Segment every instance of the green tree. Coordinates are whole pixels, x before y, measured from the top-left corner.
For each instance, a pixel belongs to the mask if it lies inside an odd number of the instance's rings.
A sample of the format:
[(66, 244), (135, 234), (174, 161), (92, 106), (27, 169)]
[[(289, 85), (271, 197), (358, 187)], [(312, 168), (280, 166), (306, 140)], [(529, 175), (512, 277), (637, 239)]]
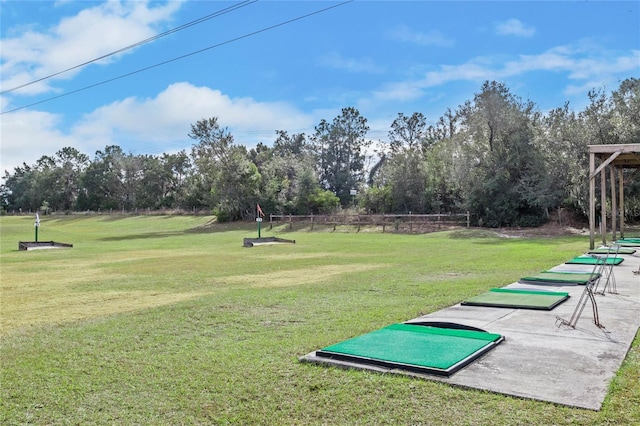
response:
[(542, 196), (546, 198), (547, 209), (560, 208), (568, 208), (577, 213), (586, 214), (588, 207), (588, 169), (589, 161), (583, 126), (577, 115), (569, 109), (569, 105), (567, 102), (563, 107), (557, 108), (548, 112), (534, 129), (535, 135), (535, 143), (543, 158), (546, 172), (544, 178), (545, 184), (541, 188), (546, 188)]
[(116, 145), (110, 145), (96, 152), (95, 158), (80, 177), (80, 190), (77, 201), (78, 210), (102, 210), (119, 209), (124, 208), (124, 196), (125, 192), (123, 183), (124, 179), (123, 163), (125, 155), (121, 148)]
[(617, 135), (620, 143), (640, 143), (640, 78), (630, 78), (621, 82), (619, 88), (612, 93), (612, 111), (610, 119)]
[(188, 137), (199, 141), (192, 149), (193, 162), (200, 177), (200, 189), (209, 193), (206, 201), (220, 221), (243, 219), (253, 217), (261, 183), (261, 176), (256, 165), (250, 161), (246, 147), (234, 145), (232, 136), (227, 129), (220, 126), (216, 117), (200, 120), (192, 126)]
[(260, 203), (264, 210), (285, 214), (306, 214), (313, 213), (309, 200), (310, 196), (315, 193), (319, 186), (318, 180), (314, 170), (315, 161), (304, 134), (297, 134), (289, 135), (286, 131), (276, 130), (277, 137), (270, 152), (269, 160), (263, 163), (260, 169), (263, 179), (263, 186), (261, 190)]
[(310, 153), (312, 148), (308, 142), (305, 134), (301, 133), (289, 135), (287, 131), (279, 130), (276, 131), (277, 137), (273, 145), (273, 155), (281, 157), (296, 157), (305, 156)]
[[(609, 122), (601, 126), (607, 128), (614, 137), (603, 143), (609, 143), (612, 139), (616, 143), (628, 144), (640, 142), (640, 78), (630, 78), (621, 82), (619, 88), (613, 92), (608, 100), (604, 113)], [(638, 170), (622, 170), (625, 181), (625, 215), (627, 220), (637, 220), (640, 216), (640, 181), (636, 178)], [(589, 121), (594, 121), (592, 116)], [(588, 128), (593, 129), (593, 124)]]
[(524, 103), (510, 92), (503, 84), (495, 82), (486, 82), (472, 103), (466, 103), (460, 113), (461, 121), (465, 131), (461, 140), (464, 154), (460, 159), (465, 163), (465, 184), (460, 186), (466, 190), (466, 205), (479, 224), (492, 227), (507, 226), (534, 226), (545, 222), (545, 199), (539, 196), (544, 193), (544, 177), (546, 173), (542, 157), (533, 142), (534, 136), (532, 127), (535, 115), (533, 103)]
[(59, 195), (57, 204), (51, 207), (61, 210), (71, 210), (75, 208), (76, 201), (80, 190), (80, 177), (89, 163), (89, 157), (72, 147), (66, 147), (56, 152), (55, 159), (56, 168), (55, 173), (55, 188)]
[(425, 213), (427, 204), (426, 184), (427, 180), (427, 172), (422, 154), (422, 147), (425, 139), (426, 125), (426, 118), (421, 113), (415, 112), (410, 117), (400, 113), (391, 125), (391, 129), (388, 134), (391, 152), (384, 166), (393, 205), (393, 211), (403, 213), (413, 212), (418, 213)]
[(220, 127), (217, 117), (213, 117), (200, 120), (191, 126), (191, 131), (187, 136), (199, 142), (192, 147), (191, 154), (191, 159), (193, 166), (193, 173), (189, 176), (190, 196), (189, 202), (196, 207), (207, 207), (212, 209), (216, 207), (212, 195), (212, 191), (219, 176), (221, 165), (230, 163), (233, 144), (233, 137), (226, 128)]
[(24, 163), (16, 168), (12, 174), (5, 170), (4, 182), (2, 186), (3, 200), (3, 204), (7, 210), (26, 211), (35, 211), (37, 208), (35, 193), (37, 192), (36, 181), (36, 171), (33, 167)]
[(313, 150), (316, 156), (320, 182), (322, 188), (330, 191), (338, 196), (343, 206), (348, 205), (351, 201), (350, 191), (357, 188), (364, 181), (365, 173), (365, 149), (372, 143), (365, 138), (369, 129), (366, 118), (360, 115), (359, 111), (352, 107), (342, 108), (342, 113), (330, 123), (323, 119), (315, 129), (315, 133), (312, 139), (313, 143)]
[(163, 207), (169, 207), (164, 204), (165, 188), (171, 176), (168, 171), (163, 165), (162, 158), (150, 155), (141, 155), (136, 157), (137, 162), (141, 172), (136, 186), (137, 190), (135, 196), (135, 208), (142, 208), (155, 209)]
[(162, 176), (162, 192), (161, 207), (188, 208), (193, 207), (187, 201), (189, 198), (189, 189), (187, 185), (188, 180), (187, 178), (191, 171), (191, 165), (190, 158), (183, 149), (177, 153), (173, 154), (164, 153), (161, 158), (160, 162), (163, 169)]

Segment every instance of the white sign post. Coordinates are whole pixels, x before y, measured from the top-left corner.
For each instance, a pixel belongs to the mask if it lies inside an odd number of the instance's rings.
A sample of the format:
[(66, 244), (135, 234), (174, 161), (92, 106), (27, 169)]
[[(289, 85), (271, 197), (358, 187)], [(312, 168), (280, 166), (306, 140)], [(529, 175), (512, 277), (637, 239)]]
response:
[(34, 224), (35, 230), (35, 242), (38, 242), (38, 231), (40, 224), (40, 220), (39, 215), (40, 214), (36, 213), (36, 220)]
[(256, 220), (258, 228), (258, 238), (261, 238), (261, 225), (262, 219), (261, 217), (257, 217)]

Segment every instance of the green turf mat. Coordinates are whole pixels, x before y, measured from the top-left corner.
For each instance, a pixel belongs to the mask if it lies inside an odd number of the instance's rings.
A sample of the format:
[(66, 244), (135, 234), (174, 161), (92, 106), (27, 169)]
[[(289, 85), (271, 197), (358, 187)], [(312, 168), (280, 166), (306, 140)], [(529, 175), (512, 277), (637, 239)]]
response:
[(618, 265), (624, 261), (624, 258), (614, 257), (610, 257), (603, 259), (599, 259), (592, 257), (584, 257), (580, 256), (565, 262), (567, 264), (574, 264), (595, 265), (596, 263), (600, 263), (604, 260), (606, 265)]
[(599, 248), (588, 251), (589, 254), (617, 254), (629, 254), (633, 254), (637, 251), (635, 249), (625, 248), (609, 248), (605, 247), (603, 248)]
[(640, 239), (634, 238), (632, 239), (623, 239), (615, 241), (614, 244), (616, 244), (623, 247), (636, 247), (640, 246)]
[(570, 284), (585, 285), (592, 280), (597, 280), (600, 276), (599, 272), (595, 274), (576, 272), (566, 272), (544, 271), (535, 275), (524, 277), (519, 280), (520, 283), (541, 284)]
[(324, 348), (316, 352), (317, 356), (330, 358), (353, 363), (360, 363), (432, 374), (449, 375), (463, 367), (502, 341), (503, 337), (497, 334), (459, 329), (449, 329), (410, 324), (395, 324)]
[(482, 294), (463, 301), (462, 305), (490, 307), (517, 308), (526, 309), (551, 310), (569, 298), (569, 294), (565, 292), (531, 291), (529, 290), (496, 288)]

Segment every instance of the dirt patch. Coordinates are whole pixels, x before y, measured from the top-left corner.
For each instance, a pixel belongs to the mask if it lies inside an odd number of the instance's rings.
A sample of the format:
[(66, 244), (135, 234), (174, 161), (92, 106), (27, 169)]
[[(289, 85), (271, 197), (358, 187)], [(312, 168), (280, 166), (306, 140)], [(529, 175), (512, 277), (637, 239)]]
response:
[(568, 235), (589, 235), (589, 229), (586, 227), (563, 226), (557, 223), (550, 222), (539, 227), (531, 228), (498, 228), (494, 230), (499, 237), (508, 238), (521, 238), (544, 237), (554, 237)]

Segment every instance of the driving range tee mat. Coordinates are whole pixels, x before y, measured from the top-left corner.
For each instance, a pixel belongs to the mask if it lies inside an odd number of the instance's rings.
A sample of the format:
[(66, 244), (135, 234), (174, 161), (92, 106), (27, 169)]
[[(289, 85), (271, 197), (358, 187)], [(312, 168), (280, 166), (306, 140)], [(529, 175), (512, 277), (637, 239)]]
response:
[(592, 273), (549, 271), (544, 271), (535, 275), (523, 277), (519, 280), (520, 283), (531, 284), (545, 284), (568, 285), (574, 284), (575, 285), (585, 285), (600, 278), (600, 273)]
[(635, 253), (637, 249), (629, 248), (617, 248), (601, 247), (603, 248), (598, 248), (588, 251), (589, 254), (627, 254), (631, 255)]
[(624, 258), (614, 257), (609, 257), (600, 259), (595, 257), (586, 257), (580, 256), (570, 260), (564, 263), (569, 264), (579, 264), (588, 265), (603, 264), (610, 265), (618, 265), (624, 261)]
[(551, 310), (569, 298), (569, 293), (565, 292), (555, 292), (498, 288), (496, 288), (489, 291), (461, 302), (462, 305), (489, 307), (513, 308), (526, 309)]
[(502, 335), (462, 329), (452, 329), (402, 323), (393, 325), (323, 348), (315, 353), (316, 357), (342, 361), (352, 364), (358, 364), (363, 367), (370, 366), (383, 367), (420, 373), (448, 376), (456, 372), (496, 346), (505, 339)]
[(614, 241), (614, 244), (624, 247), (639, 247), (640, 245), (640, 238), (625, 238)]

